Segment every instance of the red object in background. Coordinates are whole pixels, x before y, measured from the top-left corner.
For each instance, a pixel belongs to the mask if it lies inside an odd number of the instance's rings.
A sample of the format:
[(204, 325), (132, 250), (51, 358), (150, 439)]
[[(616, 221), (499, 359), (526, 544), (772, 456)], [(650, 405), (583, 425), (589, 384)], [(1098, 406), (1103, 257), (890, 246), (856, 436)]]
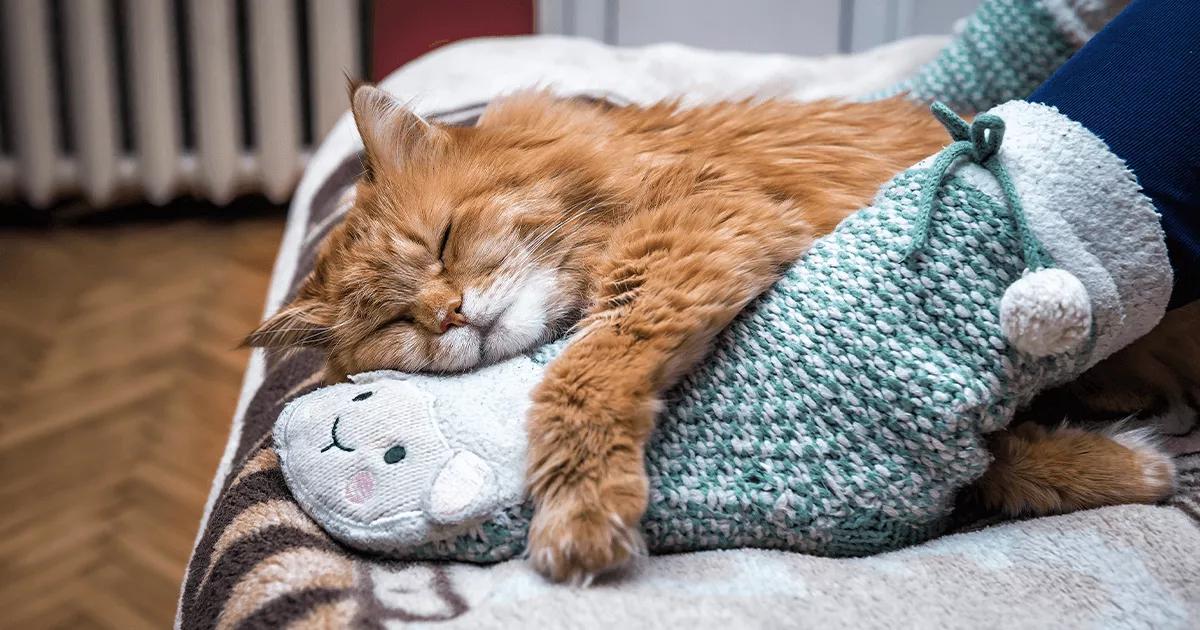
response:
[(372, 72), (374, 80), (379, 80), (403, 64), (439, 46), (466, 38), (484, 36), (532, 34), (534, 22), (534, 0), (376, 0), (373, 5), (372, 46)]

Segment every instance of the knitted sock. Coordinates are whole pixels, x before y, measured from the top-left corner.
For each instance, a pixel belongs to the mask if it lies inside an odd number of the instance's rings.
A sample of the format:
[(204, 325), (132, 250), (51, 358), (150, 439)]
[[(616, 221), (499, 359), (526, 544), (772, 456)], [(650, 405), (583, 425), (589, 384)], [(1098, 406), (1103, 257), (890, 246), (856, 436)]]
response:
[(954, 39), (935, 59), (924, 66), (911, 78), (877, 95), (881, 97), (907, 92), (915, 99), (928, 102), (943, 101), (956, 111), (978, 112), (1010, 100), (1027, 97), (1130, 0), (983, 0)]
[[(774, 287), (747, 308), (718, 338), (713, 352), (670, 393), (645, 457), (652, 491), (642, 526), (650, 551), (663, 552), (753, 546), (839, 556), (870, 554), (922, 541), (942, 531), (956, 491), (981, 476), (990, 460), (982, 435), (1006, 426), (1016, 409), (1044, 388), (1066, 381), (1150, 329), (1162, 315), (1172, 282), (1156, 213), (1122, 162), (1091, 132), (1044, 106), (1014, 101), (978, 117), (969, 129), (959, 118), (946, 121), (957, 142), (884, 185), (872, 206), (854, 215), (816, 244)], [(562, 343), (472, 373), (448, 376), (374, 373), (312, 393), (289, 404), (277, 423), (274, 436), (287, 482), (305, 510), (336, 537), (354, 546), (408, 557), (497, 562), (522, 552), (531, 510), (522, 497), (528, 396)]]

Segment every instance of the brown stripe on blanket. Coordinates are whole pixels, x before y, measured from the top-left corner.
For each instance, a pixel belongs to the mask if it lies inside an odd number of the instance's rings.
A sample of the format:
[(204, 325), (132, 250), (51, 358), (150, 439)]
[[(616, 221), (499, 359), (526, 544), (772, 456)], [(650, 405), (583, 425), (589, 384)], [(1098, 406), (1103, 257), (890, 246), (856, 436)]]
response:
[(1193, 520), (1200, 527), (1200, 502), (1191, 499), (1183, 498), (1169, 500), (1168, 504), (1178, 509)]
[(382, 628), (385, 621), (413, 622), (418, 621), (445, 621), (459, 616), (470, 609), (466, 601), (454, 588), (444, 564), (405, 562), (391, 563), (380, 561), (373, 565), (394, 577), (403, 576), (406, 580), (403, 593), (410, 598), (407, 605), (396, 600), (394, 586), (391, 602), (385, 603), (374, 593), (377, 587), (371, 564), (359, 563), (357, 585), (359, 616), (354, 625), (369, 628)]
[(274, 449), (268, 448), (261, 448), (242, 465), (238, 473), (233, 477), (233, 481), (230, 483), (229, 488), (235, 486), (251, 474), (279, 467), (279, 458)]
[(1176, 508), (1190, 517), (1200, 526), (1200, 454), (1192, 453), (1187, 455), (1176, 457), (1175, 461), (1177, 469), (1177, 487), (1175, 495), (1165, 503)]
[[(351, 597), (344, 597), (337, 601), (322, 603), (296, 601), (291, 605), (301, 611), (303, 606), (312, 606), (307, 615), (294, 621), (290, 626), (296, 628), (346, 628), (356, 626), (353, 622), (358, 610), (357, 602)], [(269, 627), (279, 627), (277, 624)]]
[[(324, 366), (324, 355), (319, 349), (303, 348), (285, 353), (268, 353), (266, 373), (263, 383), (253, 396), (242, 419), (242, 439), (235, 454), (234, 461), (243, 461), (263, 439), (269, 440), (274, 423), (282, 409), (291, 399), (317, 388), (322, 383), (317, 379), (312, 379), (313, 375), (322, 373)], [(302, 382), (310, 382), (309, 387), (298, 387)]]
[(253, 535), (259, 534), (270, 527), (283, 526), (294, 528), (318, 536), (323, 534), (323, 530), (291, 499), (280, 498), (253, 505), (245, 510), (222, 532), (211, 553), (211, 560), (198, 586), (198, 590), (204, 590), (215, 564), (233, 544)]
[[(302, 562), (281, 565), (295, 570), (282, 571), (276, 557), (287, 559), (294, 557), (285, 554), (296, 552), (320, 553), (339, 558), (341, 563), (314, 565), (318, 576), (333, 568), (343, 568), (351, 573), (345, 580), (352, 581), (352, 562), (342, 548), (324, 534), (315, 535), (291, 527), (275, 526), (263, 530), (248, 538), (233, 544), (217, 562), (205, 587), (197, 590), (196, 605), (185, 619), (184, 628), (212, 628), (222, 614), (237, 600), (256, 597), (257, 592), (252, 587), (264, 581), (270, 586), (272, 596), (314, 585), (305, 580), (309, 575)], [(311, 555), (300, 554), (306, 559)]]
[[(235, 628), (261, 613), (264, 618), (299, 618), (305, 616), (311, 607), (347, 596), (354, 584), (354, 563), (342, 554), (326, 550), (309, 548), (292, 548), (273, 554), (258, 561), (234, 586), (216, 621), (216, 628)], [(280, 627), (280, 623), (266, 627)]]
[(306, 227), (294, 274), (290, 282), (286, 300), (291, 301), (303, 280), (313, 268), (317, 251), (325, 237), (340, 222), (340, 218), (349, 210), (349, 205), (341, 203), (343, 196), (350, 192), (355, 182), (362, 172), (361, 153), (349, 156), (338, 165), (314, 195), (309, 211), (308, 223)]
[[(207, 527), (196, 547), (187, 572), (185, 594), (190, 593), (193, 599), (199, 596), (199, 582), (203, 575), (209, 571), (215, 545), (226, 528), (230, 526), (243, 511), (262, 502), (279, 499), (292, 500), (280, 470), (277, 467), (245, 476), (235, 487), (225, 489), (214, 506)], [(183, 603), (185, 610), (190, 603), (185, 595)]]
[(451, 109), (426, 117), (444, 124), (457, 125), (474, 125), (486, 107), (487, 102), (480, 102)]
[(1194, 453), (1185, 456), (1177, 457), (1175, 461), (1177, 472), (1177, 489), (1176, 496), (1187, 497), (1200, 502), (1200, 454)]
[(300, 628), (344, 628), (351, 627), (357, 605), (348, 589), (318, 588), (309, 588), (280, 595), (256, 610), (234, 626), (240, 630), (282, 628), (286, 626)]

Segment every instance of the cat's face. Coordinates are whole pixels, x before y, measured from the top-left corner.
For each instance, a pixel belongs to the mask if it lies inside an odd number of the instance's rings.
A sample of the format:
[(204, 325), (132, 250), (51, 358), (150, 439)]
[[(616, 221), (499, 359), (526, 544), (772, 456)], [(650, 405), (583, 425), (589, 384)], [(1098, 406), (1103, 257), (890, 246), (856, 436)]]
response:
[(532, 136), (500, 111), (476, 128), (450, 128), (428, 125), (374, 87), (359, 87), (353, 97), (355, 118), (366, 147), (367, 172), (357, 185), (353, 207), (323, 245), (313, 270), (295, 300), (248, 337), (250, 345), (273, 346), (318, 345), (328, 349), (328, 380), (339, 380), (347, 374), (378, 369), (443, 372), (460, 371), (514, 356), (553, 338), (577, 320), (589, 297), (590, 259), (599, 246), (597, 218), (584, 211), (595, 208), (596, 182), (587, 181), (587, 168), (573, 168), (571, 162), (591, 159), (568, 146), (553, 156), (554, 133), (543, 129)]

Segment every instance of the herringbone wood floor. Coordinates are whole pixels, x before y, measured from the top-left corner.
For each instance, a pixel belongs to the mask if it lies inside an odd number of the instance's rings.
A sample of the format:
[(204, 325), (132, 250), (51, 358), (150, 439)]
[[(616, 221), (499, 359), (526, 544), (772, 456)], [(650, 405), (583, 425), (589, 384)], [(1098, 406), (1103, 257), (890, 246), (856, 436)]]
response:
[(220, 457), (238, 392), (247, 352), (235, 349), (238, 339), (258, 320), (283, 222), (282, 211), (241, 220), (190, 219), (153, 223), (139, 222), (100, 226), (0, 231), (0, 506), (0, 628), (165, 628), (171, 623), (180, 581), (216, 463)]

